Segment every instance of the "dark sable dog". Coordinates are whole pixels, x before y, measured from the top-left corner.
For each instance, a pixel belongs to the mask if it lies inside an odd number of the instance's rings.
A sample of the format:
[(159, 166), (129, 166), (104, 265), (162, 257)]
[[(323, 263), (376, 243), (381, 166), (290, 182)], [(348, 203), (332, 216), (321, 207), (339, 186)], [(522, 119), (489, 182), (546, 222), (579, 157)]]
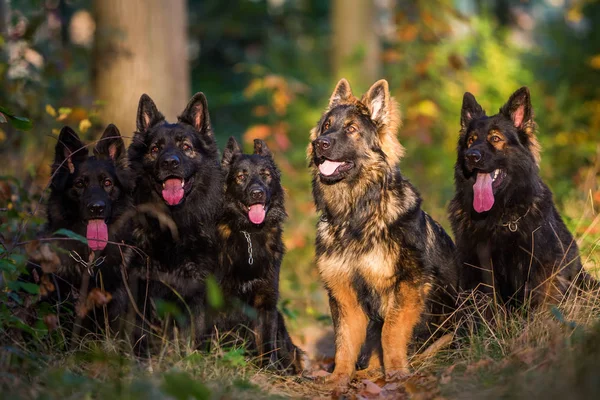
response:
[[(407, 347), (423, 314), (437, 304), (453, 304), (445, 295), (452, 295), (458, 284), (453, 243), (441, 227), (420, 208), (421, 200), (416, 190), (401, 174), (397, 165), (403, 150), (397, 138), (399, 115), (395, 101), (390, 96), (387, 81), (377, 81), (360, 100), (353, 96), (348, 82), (342, 79), (334, 90), (328, 108), (312, 132), (308, 153), (313, 173), (313, 193), (317, 208), (322, 216), (318, 223), (316, 243), (316, 263), (329, 295), (336, 340), (335, 368), (330, 380), (335, 384), (346, 385), (352, 377), (361, 347), (366, 339), (376, 338), (382, 348), (380, 354), (387, 377), (408, 373)], [(369, 356), (374, 347), (368, 343), (363, 350)]]
[[(228, 312), (221, 322), (216, 324), (222, 332), (244, 323), (251, 328), (254, 348), (273, 366), (291, 373), (297, 373), (303, 370), (302, 352), (293, 344), (285, 326), (283, 317), (277, 309), (279, 294), (279, 273), (285, 249), (282, 240), (282, 224), (287, 216), (284, 207), (284, 193), (280, 181), (280, 173), (266, 144), (261, 140), (254, 140), (254, 155), (244, 155), (234, 138), (230, 138), (223, 155), (222, 166), (225, 178), (225, 189), (223, 206), (224, 212), (218, 228), (221, 247), (219, 281), (225, 298), (229, 299), (234, 311)], [(256, 312), (255, 318), (249, 318), (242, 310), (249, 307)]]
[(536, 136), (529, 90), (525, 86), (514, 93), (496, 115), (488, 117), (470, 92), (464, 95), (461, 117), (461, 125), (455, 174), (456, 195), (449, 205), (450, 218), (457, 242), (457, 250), (461, 268), (460, 286), (464, 289), (473, 289), (478, 287), (484, 291), (494, 292), (505, 302), (516, 304), (531, 300), (534, 305), (546, 300), (557, 301), (575, 278), (590, 278), (583, 272), (576, 244), (554, 205), (551, 192), (538, 175), (540, 149)]
[[(127, 210), (132, 208), (131, 196), (132, 184), (128, 169), (124, 143), (115, 125), (109, 125), (95, 147), (93, 156), (88, 156), (88, 149), (71, 128), (65, 127), (61, 130), (56, 147), (47, 210), (48, 221), (45, 231), (50, 235), (60, 229), (69, 230), (87, 238), (88, 246), (76, 240), (62, 240), (58, 242), (58, 259), (52, 260), (48, 252), (41, 248), (34, 250), (30, 264), (33, 280), (42, 279), (43, 293), (50, 292), (47, 301), (73, 305), (74, 300), (86, 294), (80, 292), (80, 287), (90, 295), (88, 300), (80, 298), (79, 315), (90, 312), (96, 312), (94, 298), (106, 301), (110, 298), (105, 292), (115, 295), (122, 286), (120, 267), (123, 258), (117, 244), (127, 239), (129, 230), (121, 217)], [(125, 299), (116, 295), (108, 309), (115, 310), (123, 306)], [(85, 267), (94, 251), (94, 266)], [(118, 311), (109, 314), (109, 321), (118, 315)]]
[[(176, 123), (167, 123), (148, 95), (142, 95), (139, 103), (136, 132), (128, 153), (131, 166), (137, 177), (134, 198), (138, 213), (134, 237), (136, 243), (149, 257), (148, 265), (134, 262), (131, 269), (139, 285), (134, 285), (139, 303), (139, 310), (146, 309), (145, 318), (151, 317), (150, 310), (157, 299), (180, 303), (182, 313), (193, 318), (192, 324), (187, 326), (195, 336), (201, 334), (204, 328), (203, 313), (205, 276), (214, 272), (217, 263), (216, 226), (221, 209), (221, 174), (216, 143), (210, 122), (206, 97), (201, 93), (196, 93), (192, 98)], [(148, 275), (150, 282), (145, 281)]]

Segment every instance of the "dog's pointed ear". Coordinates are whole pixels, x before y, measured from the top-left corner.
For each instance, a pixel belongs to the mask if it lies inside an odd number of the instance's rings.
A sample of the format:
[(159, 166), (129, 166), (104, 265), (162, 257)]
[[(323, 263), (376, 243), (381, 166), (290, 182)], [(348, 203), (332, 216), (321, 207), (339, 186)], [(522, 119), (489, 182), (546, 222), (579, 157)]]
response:
[(514, 125), (517, 129), (523, 129), (533, 121), (533, 111), (531, 103), (529, 88), (525, 87), (522, 87), (512, 94), (507, 102), (500, 110), (501, 113), (512, 121)]
[(517, 128), (521, 142), (530, 149), (538, 166), (541, 159), (541, 147), (535, 133), (536, 127), (529, 89), (526, 87), (522, 87), (512, 94), (506, 104), (500, 108), (500, 113), (512, 121), (513, 125)]
[(148, 131), (151, 127), (164, 120), (164, 116), (159, 112), (154, 102), (147, 94), (143, 94), (139, 100), (136, 125), (137, 129), (137, 133), (144, 133)]
[(114, 124), (110, 124), (106, 128), (102, 136), (94, 148), (94, 155), (99, 159), (112, 160), (117, 165), (124, 165), (126, 158), (126, 154), (125, 145), (118, 129)]
[(395, 100), (391, 97), (388, 83), (385, 79), (381, 79), (373, 84), (366, 94), (362, 97), (361, 102), (368, 108), (371, 118), (375, 122), (378, 131), (381, 148), (385, 154), (389, 165), (396, 165), (404, 153), (404, 149), (400, 143), (397, 136), (400, 123), (400, 114), (398, 106)]
[(330, 109), (334, 107), (338, 104), (351, 100), (353, 96), (351, 88), (349, 83), (346, 79), (342, 78), (337, 84), (330, 98), (329, 103), (329, 107)]
[(208, 104), (206, 96), (201, 92), (197, 92), (191, 99), (182, 114), (178, 118), (179, 122), (188, 124), (194, 127), (195, 130), (204, 134), (212, 135), (212, 132), (210, 128), (210, 119), (208, 109)]
[(368, 108), (371, 115), (371, 119), (379, 125), (382, 124), (386, 124), (391, 116), (393, 106), (390, 96), (389, 87), (388, 83), (385, 79), (381, 79), (372, 85), (365, 95), (362, 101)]
[(260, 156), (272, 158), (272, 154), (265, 141), (264, 141), (260, 139), (254, 139), (254, 154), (260, 155)]
[(466, 130), (469, 124), (473, 119), (480, 118), (486, 115), (484, 110), (478, 103), (475, 98), (474, 95), (469, 92), (465, 92), (462, 105), (460, 122), (461, 124), (461, 130)]
[(75, 165), (79, 164), (87, 159), (88, 153), (87, 149), (82, 142), (77, 134), (70, 127), (66, 126), (61, 129), (55, 149), (55, 159), (53, 167), (53, 173), (59, 167), (68, 169), (71, 174), (75, 172)]
[(224, 169), (228, 169), (232, 164), (236, 157), (242, 155), (242, 151), (238, 143), (234, 137), (230, 137), (226, 146), (224, 150), (221, 164)]

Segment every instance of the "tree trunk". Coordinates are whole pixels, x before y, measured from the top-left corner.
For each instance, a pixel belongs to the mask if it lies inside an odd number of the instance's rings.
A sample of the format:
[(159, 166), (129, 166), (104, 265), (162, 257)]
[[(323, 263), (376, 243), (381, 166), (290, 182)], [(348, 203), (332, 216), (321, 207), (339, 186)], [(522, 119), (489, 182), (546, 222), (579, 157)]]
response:
[(185, 0), (94, 0), (94, 14), (97, 20), (94, 68), (94, 82), (96, 99), (106, 102), (101, 115), (105, 123), (115, 123), (124, 136), (130, 136), (135, 130), (136, 115), (139, 98), (145, 92), (151, 97), (168, 120), (172, 121), (184, 108), (190, 96), (190, 83), (187, 50), (187, 17)]
[(376, 8), (373, 0), (334, 0), (331, 14), (333, 30), (333, 70), (335, 79), (348, 78), (356, 93), (366, 89), (379, 78), (381, 63), (381, 49), (376, 20), (375, 21)]

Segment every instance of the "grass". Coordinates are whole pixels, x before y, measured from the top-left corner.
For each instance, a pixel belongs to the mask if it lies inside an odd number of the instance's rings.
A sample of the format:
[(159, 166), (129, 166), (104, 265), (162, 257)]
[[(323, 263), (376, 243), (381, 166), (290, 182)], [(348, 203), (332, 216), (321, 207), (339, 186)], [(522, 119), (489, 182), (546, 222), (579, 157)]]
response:
[[(486, 398), (510, 399), (555, 398), (583, 399), (596, 397), (600, 391), (600, 380), (596, 379), (600, 364), (600, 297), (597, 292), (571, 294), (555, 307), (532, 311), (522, 309), (509, 313), (488, 298), (466, 298), (459, 312), (462, 327), (456, 331), (451, 343), (425, 357), (427, 350), (422, 347), (412, 359), (413, 375), (405, 381), (387, 386), (379, 374), (360, 375), (349, 392), (349, 398), (444, 398), (453, 399)], [(83, 338), (73, 350), (62, 350), (59, 332), (48, 333), (40, 322), (33, 328), (20, 327), (32, 337), (28, 341), (15, 334), (15, 320), (8, 329), (6, 308), (0, 305), (0, 399), (81, 398), (139, 399), (155, 398), (196, 399), (328, 398), (332, 394), (316, 380), (303, 377), (281, 377), (257, 366), (254, 359), (242, 346), (216, 342), (211, 353), (199, 352), (180, 342), (164, 341), (160, 353), (149, 359), (138, 359), (125, 343), (110, 337)], [(332, 331), (326, 297), (313, 264), (314, 210), (309, 209), (310, 193), (306, 188), (306, 195), (289, 197), (290, 218), (284, 240), (289, 249), (282, 271), (280, 308), (285, 315), (296, 344), (308, 351), (317, 370), (330, 364), (333, 352)], [(593, 273), (600, 265), (600, 217), (588, 201), (570, 200), (562, 206), (563, 217), (576, 236), (585, 268)], [(30, 205), (14, 203), (14, 217), (2, 226), (14, 232), (22, 226), (21, 221)], [(24, 262), (24, 254), (13, 254), (16, 264)], [(30, 229), (37, 230), (40, 222), (35, 222)], [(5, 262), (0, 267), (14, 268)]]

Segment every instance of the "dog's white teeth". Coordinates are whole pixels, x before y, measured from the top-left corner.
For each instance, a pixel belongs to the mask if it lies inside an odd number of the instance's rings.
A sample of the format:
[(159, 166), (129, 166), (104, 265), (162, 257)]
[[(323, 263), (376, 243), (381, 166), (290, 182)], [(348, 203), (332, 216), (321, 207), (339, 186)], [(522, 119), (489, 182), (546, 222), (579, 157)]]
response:
[(263, 210), (266, 210), (266, 205), (263, 205)]
[(162, 185), (163, 189), (167, 188), (166, 187), (166, 185), (164, 181)]
[(497, 169), (491, 173), (492, 180), (495, 181), (499, 175), (500, 171), (501, 170)]
[(184, 180), (182, 180), (181, 182), (181, 186), (183, 189), (184, 185)]

